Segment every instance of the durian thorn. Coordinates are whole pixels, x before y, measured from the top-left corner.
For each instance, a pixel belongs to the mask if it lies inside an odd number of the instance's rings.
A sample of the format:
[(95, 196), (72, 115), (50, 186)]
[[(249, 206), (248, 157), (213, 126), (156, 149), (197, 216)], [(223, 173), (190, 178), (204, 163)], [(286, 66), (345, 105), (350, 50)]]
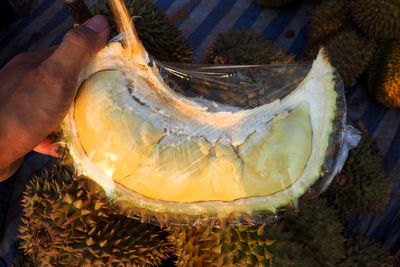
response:
[(108, 0), (113, 13), (118, 32), (122, 35), (122, 45), (126, 50), (127, 52), (131, 53), (131, 56), (137, 56), (142, 54), (145, 50), (144, 46), (140, 40), (136, 30), (126, 7), (124, 0)]

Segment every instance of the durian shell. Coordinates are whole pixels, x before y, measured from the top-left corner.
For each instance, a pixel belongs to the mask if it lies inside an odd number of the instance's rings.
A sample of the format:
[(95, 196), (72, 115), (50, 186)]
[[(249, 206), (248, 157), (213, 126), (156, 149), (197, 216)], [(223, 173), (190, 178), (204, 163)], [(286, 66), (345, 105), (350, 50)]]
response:
[(395, 267), (395, 257), (391, 255), (384, 247), (380, 242), (371, 239), (366, 236), (352, 234), (346, 238), (345, 246), (346, 250), (346, 258), (337, 266), (342, 267), (351, 267), (355, 266), (372, 267)]
[[(218, 34), (215, 41), (211, 45), (210, 49), (208, 51), (208, 58), (223, 57), (227, 57), (227, 61), (223, 64), (236, 65), (248, 65), (271, 64), (287, 64), (294, 63), (294, 56), (287, 55), (284, 49), (277, 47), (270, 41), (265, 39), (262, 35), (250, 30), (240, 30), (232, 29)], [(209, 59), (208, 63), (212, 63)]]
[(310, 19), (309, 30), (308, 34), (309, 36), (308, 43), (311, 45), (319, 44), (323, 43), (331, 37), (339, 32), (351, 23), (350, 18), (349, 20), (350, 15), (347, 8), (348, 0), (329, 0), (327, 1), (323, 1), (316, 9)]
[(356, 29), (353, 27), (348, 26), (339, 32), (323, 40), (316, 43), (309, 43), (303, 54), (303, 60), (307, 61), (313, 58), (313, 57), (317, 52), (320, 45), (326, 47), (329, 57), (333, 65), (339, 73), (343, 81), (346, 88), (354, 86), (362, 75), (367, 69), (371, 62), (376, 48), (376, 44), (375, 40), (366, 37)]
[(323, 266), (333, 266), (344, 257), (343, 239), (341, 234), (342, 226), (338, 221), (335, 212), (325, 206), (324, 200), (315, 199), (308, 196), (301, 205), (299, 213), (293, 209), (283, 211), (280, 220), (272, 225), (244, 226), (232, 226), (224, 228), (212, 228), (205, 226), (194, 227), (190, 228), (172, 227), (171, 239), (176, 243), (177, 266), (309, 266), (320, 266), (323, 262)]
[(400, 41), (381, 41), (375, 54), (368, 72), (367, 81), (367, 88), (371, 95), (381, 104), (387, 107), (391, 107), (393, 108), (400, 107)]
[[(192, 61), (191, 57), (192, 53), (189, 42), (176, 25), (172, 24), (161, 10), (152, 1), (144, 0), (126, 0), (125, 3), (134, 23), (139, 36), (147, 51), (158, 60), (170, 62), (184, 62), (188, 63)], [(111, 36), (115, 36), (118, 34), (113, 15), (113, 14), (106, 0), (96, 5), (92, 12), (94, 14), (100, 14), (106, 17), (111, 27)]]
[(75, 170), (58, 164), (45, 170), (43, 174), (32, 179), (25, 192), (23, 201), (24, 213), (20, 227), (21, 249), (32, 258), (33, 262), (43, 266), (63, 266), (67, 265), (78, 266), (131, 266), (135, 265), (146, 266), (154, 266), (161, 263), (163, 259), (167, 258), (172, 251), (172, 245), (167, 239), (168, 233), (157, 227), (139, 222), (121, 215), (111, 206), (102, 188), (91, 180), (74, 175)]
[(371, 38), (388, 39), (400, 39), (400, 0), (350, 0), (349, 5), (352, 16), (358, 27), (367, 35)]
[(373, 139), (365, 132), (361, 140), (357, 147), (353, 149), (349, 152), (349, 156), (340, 174), (336, 177), (331, 186), (322, 196), (327, 199), (329, 205), (336, 209), (343, 220), (349, 219), (353, 214), (368, 214), (375, 213), (383, 209), (389, 203), (390, 197), (390, 188), (382, 166), (382, 159), (379, 154), (378, 149)]

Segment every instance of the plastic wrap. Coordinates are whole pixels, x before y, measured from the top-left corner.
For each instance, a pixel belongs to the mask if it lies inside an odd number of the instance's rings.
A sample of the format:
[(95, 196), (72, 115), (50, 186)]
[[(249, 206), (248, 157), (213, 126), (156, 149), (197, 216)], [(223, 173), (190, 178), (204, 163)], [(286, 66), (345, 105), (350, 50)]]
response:
[(120, 211), (135, 218), (160, 224), (211, 225), (270, 223), (277, 219), (280, 210), (293, 206), (307, 193), (317, 194), (323, 191), (342, 167), (348, 151), (356, 139), (346, 127), (346, 106), (342, 81), (330, 64), (322, 49), (313, 64), (241, 66), (178, 64), (158, 62), (148, 55), (133, 28), (129, 17), (119, 1), (114, 1), (120, 32), (127, 32), (119, 42), (114, 42), (96, 55), (81, 71), (78, 82), (80, 86), (77, 98), (65, 121), (64, 131), (73, 161), (78, 171), (99, 183)]

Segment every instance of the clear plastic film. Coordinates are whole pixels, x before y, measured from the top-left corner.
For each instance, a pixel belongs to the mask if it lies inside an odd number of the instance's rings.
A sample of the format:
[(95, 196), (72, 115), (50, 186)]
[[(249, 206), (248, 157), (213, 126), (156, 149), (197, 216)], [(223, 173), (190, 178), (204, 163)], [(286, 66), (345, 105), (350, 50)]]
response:
[(93, 58), (81, 71), (79, 79), (80, 88), (74, 106), (65, 120), (64, 131), (74, 163), (80, 173), (94, 180), (102, 186), (118, 209), (129, 216), (162, 225), (170, 224), (191, 225), (216, 225), (268, 224), (276, 220), (280, 211), (288, 207), (296, 207), (301, 198), (308, 193), (317, 194), (325, 190), (342, 167), (349, 151), (358, 142), (359, 134), (346, 125), (346, 106), (342, 81), (329, 63), (322, 49), (313, 64), (267, 65), (245, 66), (180, 64), (159, 62), (151, 58), (146, 52), (134, 33), (122, 37), (122, 42), (113, 42)]

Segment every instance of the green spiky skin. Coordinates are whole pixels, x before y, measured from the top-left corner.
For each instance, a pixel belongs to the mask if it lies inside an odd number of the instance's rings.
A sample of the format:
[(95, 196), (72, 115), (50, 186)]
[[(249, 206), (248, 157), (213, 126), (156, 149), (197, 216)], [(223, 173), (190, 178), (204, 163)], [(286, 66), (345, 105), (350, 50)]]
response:
[(376, 45), (375, 41), (365, 37), (355, 30), (344, 30), (333, 37), (328, 41), (326, 46), (329, 57), (334, 67), (338, 70), (343, 80), (346, 87), (354, 86), (361, 75), (367, 68), (373, 56)]
[(221, 58), (226, 58), (228, 62), (221, 62), (225, 64), (237, 65), (258, 64), (285, 63), (290, 63), (295, 60), (293, 56), (289, 56), (285, 53), (284, 49), (276, 47), (271, 41), (267, 40), (261, 35), (250, 30), (238, 30), (232, 29), (223, 33), (219, 33), (215, 41), (211, 46), (208, 52), (209, 63), (216, 63), (211, 60)]
[[(125, 3), (129, 13), (133, 18), (134, 23), (140, 39), (148, 52), (158, 60), (172, 62), (192, 62), (191, 57), (192, 52), (189, 43), (178, 28), (178, 27), (171, 23), (164, 14), (155, 4), (150, 1), (142, 0), (127, 0)], [(106, 17), (108, 20), (112, 30), (112, 36), (118, 35), (111, 10), (105, 0), (103, 3), (96, 6), (92, 12), (95, 14), (100, 14)]]
[(257, 0), (258, 5), (262, 6), (260, 7), (275, 8), (282, 8), (287, 7), (296, 2), (298, 1), (294, 0)]
[(389, 252), (385, 250), (381, 243), (372, 240), (366, 237), (358, 235), (352, 235), (346, 240), (345, 244), (346, 252), (346, 256), (345, 260), (341, 262), (338, 266), (343, 267), (395, 267), (395, 260), (393, 256), (391, 256)]
[[(375, 41), (365, 37), (355, 29), (345, 29), (330, 38), (324, 43), (319, 44), (325, 47), (332, 65), (337, 69), (343, 81), (346, 88), (349, 87), (354, 86), (359, 78), (369, 66), (376, 47)], [(316, 46), (313, 51), (311, 48), (312, 53), (305, 56), (306, 59), (311, 56), (314, 51), (317, 51), (318, 46)]]
[(358, 27), (371, 38), (396, 39), (400, 39), (400, 0), (351, 0), (350, 5), (351, 14)]
[(368, 73), (367, 82), (367, 88), (370, 93), (378, 102), (387, 107), (400, 107), (400, 41), (385, 41), (380, 43), (376, 52), (373, 58), (371, 66)]
[(175, 228), (171, 237), (175, 242), (177, 248), (176, 253), (178, 258), (177, 266), (304, 266), (333, 266), (342, 259), (344, 254), (343, 247), (344, 239), (341, 234), (342, 227), (338, 221), (334, 212), (325, 206), (325, 201), (317, 199), (312, 199), (306, 204), (301, 205), (299, 214), (292, 210), (285, 211), (279, 222), (273, 225), (268, 225), (233, 227), (222, 229), (211, 228), (202, 226), (197, 228)]
[(311, 44), (320, 44), (339, 32), (345, 27), (351, 24), (349, 18), (349, 14), (347, 6), (348, 4), (348, 0), (329, 0), (321, 3), (321, 5), (317, 7), (310, 19), (309, 30), (309, 38), (308, 42)]
[(24, 252), (32, 257), (34, 262), (44, 266), (63, 266), (67, 265), (78, 266), (157, 266), (163, 259), (167, 258), (172, 249), (171, 243), (166, 239), (168, 234), (157, 227), (147, 224), (143, 224), (138, 221), (119, 215), (110, 205), (104, 191), (94, 182), (88, 179), (75, 176), (73, 170), (64, 166), (57, 166), (47, 171), (41, 176), (32, 179), (25, 192), (23, 201), (24, 213), (20, 227), (20, 237), (22, 241), (20, 247)]
[(378, 212), (386, 206), (389, 201), (390, 192), (388, 183), (385, 177), (382, 165), (382, 161), (375, 143), (365, 132), (358, 146), (350, 151), (348, 158), (341, 173), (335, 177), (333, 183), (323, 195), (327, 200), (329, 205), (336, 209), (344, 220), (348, 219), (351, 215), (358, 214), (366, 214)]

